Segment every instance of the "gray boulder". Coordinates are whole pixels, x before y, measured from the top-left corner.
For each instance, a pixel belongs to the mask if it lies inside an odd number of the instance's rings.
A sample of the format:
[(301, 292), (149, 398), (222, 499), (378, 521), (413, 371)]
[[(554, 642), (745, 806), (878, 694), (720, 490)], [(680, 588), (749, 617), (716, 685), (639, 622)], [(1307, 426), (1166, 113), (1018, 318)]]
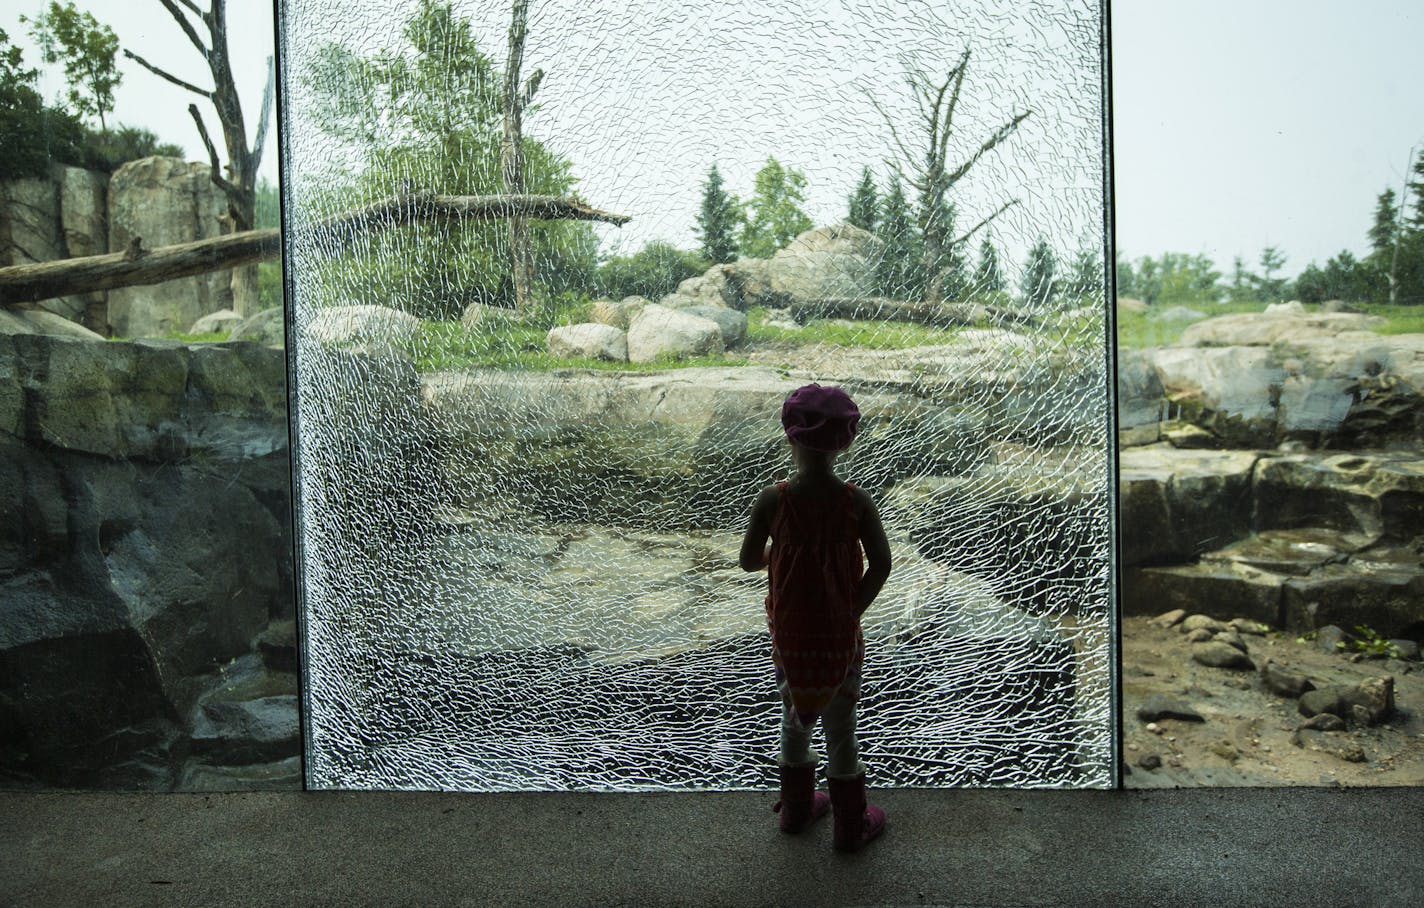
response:
[(625, 332), (613, 326), (594, 323), (586, 323), (568, 326), (556, 327), (548, 332), (546, 342), (549, 352), (557, 357), (584, 357), (623, 362), (628, 361), (628, 344)]
[(233, 328), (228, 338), (229, 341), (247, 341), (270, 346), (285, 346), (285, 314), (283, 308), (279, 306), (259, 311), (241, 322)]
[(591, 303), (589, 316), (592, 322), (611, 326), (626, 331), (630, 325), (633, 318), (648, 305), (648, 300), (638, 296), (629, 296), (620, 301), (598, 300)]
[(730, 348), (741, 344), (747, 335), (748, 320), (744, 313), (722, 306), (694, 305), (681, 309), (683, 313), (711, 320), (717, 324), (721, 332), (724, 346)]
[(769, 259), (741, 259), (722, 267), (727, 286), (722, 294), (733, 307), (743, 311), (751, 306), (784, 307), (820, 298), (853, 298), (871, 296), (875, 291), (874, 270), (883, 244), (872, 234), (848, 223), (805, 232)]
[(192, 324), (187, 333), (191, 334), (230, 333), (246, 320), (232, 309), (224, 309), (204, 316)]
[(305, 333), (314, 342), (330, 347), (360, 348), (370, 350), (409, 350), (422, 327), (420, 319), (402, 311), (378, 305), (334, 306), (320, 310), (306, 326)]
[(679, 283), (676, 292), (677, 296), (693, 300), (690, 304), (723, 308), (730, 306), (735, 300), (728, 286), (726, 266), (719, 264), (711, 267), (703, 274), (686, 279)]
[(678, 358), (722, 352), (724, 346), (721, 329), (716, 322), (650, 303), (632, 320), (627, 334), (628, 356), (632, 362), (649, 362), (663, 356)]
[(1120, 454), (1119, 489), (1122, 525), (1132, 528), (1121, 538), (1121, 558), (1124, 565), (1191, 561), (1225, 542), (1246, 537), (1251, 531), (1252, 513), (1251, 486), (1258, 455), (1250, 451), (1214, 451), (1182, 450), (1162, 444), (1125, 450)]

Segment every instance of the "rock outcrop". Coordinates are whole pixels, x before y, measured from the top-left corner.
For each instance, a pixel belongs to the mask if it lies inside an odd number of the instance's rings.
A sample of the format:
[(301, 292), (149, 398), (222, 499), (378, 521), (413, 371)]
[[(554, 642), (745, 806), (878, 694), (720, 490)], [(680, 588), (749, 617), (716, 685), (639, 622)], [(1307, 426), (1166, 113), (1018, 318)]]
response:
[[(209, 165), (163, 157), (151, 157), (129, 162), (118, 169), (109, 181), (108, 204), (109, 250), (125, 250), (133, 240), (141, 240), (145, 249), (218, 236), (229, 231), (226, 199), (212, 182)], [(224, 270), (149, 286), (121, 288), (109, 291), (108, 320), (114, 335), (127, 338), (155, 337), (184, 331), (198, 319), (209, 313), (232, 307), (231, 271)]]
[[(225, 665), (254, 651), (254, 641), (273, 620), (292, 620), (293, 608), (284, 359), (282, 353), (247, 344), (193, 347), (161, 342), (126, 344), (33, 335), (0, 336), (0, 599), (7, 613), (0, 625), (0, 760), (8, 777), (65, 786), (168, 789), (183, 776), (196, 729), (185, 719), (221, 680)], [(290, 669), (263, 671), (265, 688), (294, 693), (295, 678)], [(228, 727), (219, 717), (205, 734), (224, 736)], [(293, 759), (300, 749), (291, 741), (281, 758)]]

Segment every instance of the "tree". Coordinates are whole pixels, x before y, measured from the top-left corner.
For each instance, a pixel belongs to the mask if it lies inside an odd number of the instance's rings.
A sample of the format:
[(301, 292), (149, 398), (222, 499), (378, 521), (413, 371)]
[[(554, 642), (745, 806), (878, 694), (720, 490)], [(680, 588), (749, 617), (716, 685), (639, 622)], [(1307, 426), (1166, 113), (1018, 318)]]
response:
[(123, 79), (115, 65), (120, 42), (111, 28), (98, 22), (91, 13), (78, 11), (71, 0), (63, 5), (53, 0), (38, 18), (19, 17), (21, 21), (29, 24), (44, 62), (51, 64), (62, 62), (69, 87), (68, 98), (71, 109), (82, 118), (93, 116), (98, 118), (101, 132), (107, 131), (106, 114), (114, 108), (114, 91)]
[(973, 278), (974, 291), (981, 294), (991, 294), (1003, 292), (1007, 286), (1001, 268), (997, 252), (989, 237), (985, 236), (981, 243), (979, 259)]
[(863, 167), (861, 179), (849, 200), (849, 208), (847, 220), (852, 225), (871, 232), (875, 230), (878, 212), (878, 203), (876, 187), (870, 167)]
[(736, 258), (738, 251), (736, 232), (742, 221), (741, 207), (736, 197), (724, 191), (722, 178), (714, 161), (710, 168), (703, 192), (701, 207), (697, 217), (701, 255), (709, 262), (715, 264), (730, 262)]
[[(335, 43), (318, 50), (313, 68), (304, 75), (313, 95), (316, 126), (343, 147), (343, 164), (325, 179), (315, 204), (332, 212), (375, 198), (441, 193), (465, 196), (493, 196), (504, 192), (504, 76), (492, 58), (481, 51), (468, 19), (455, 15), (447, 0), (420, 0), (387, 46), (359, 55)], [(456, 319), (472, 303), (514, 308), (516, 303), (509, 228), (504, 222), (461, 223), (452, 226), (421, 224), (369, 238), (343, 258), (321, 263), (321, 292), (336, 300), (354, 284), (423, 318)], [(527, 219), (532, 258), (541, 264), (531, 291), (536, 297), (593, 289), (598, 238), (588, 223)], [(538, 141), (521, 134), (522, 183), (526, 194), (568, 195), (575, 185), (571, 164)]]
[(632, 256), (614, 256), (598, 269), (596, 288), (600, 296), (616, 299), (634, 295), (655, 301), (674, 290), (684, 280), (705, 272), (709, 264), (699, 253), (680, 250), (666, 242), (652, 241)]
[(1076, 296), (1101, 299), (1104, 278), (1102, 264), (1102, 258), (1099, 252), (1093, 248), (1083, 247), (1076, 253), (1071, 266), (1070, 292)]
[(83, 137), (82, 125), (69, 112), (47, 106), (36, 87), (38, 71), (25, 66), (21, 49), (11, 43), (7, 33), (0, 28), (0, 181), (39, 176), (45, 173), (53, 160), (77, 162)]
[(899, 176), (891, 177), (890, 188), (883, 200), (878, 223), (878, 235), (884, 243), (881, 258), (876, 264), (875, 283), (879, 295), (901, 300), (919, 300), (924, 290), (924, 276), (919, 238)]
[(744, 222), (740, 243), (742, 254), (755, 258), (768, 258), (801, 233), (813, 228), (812, 222), (799, 206), (805, 199), (806, 176), (795, 168), (785, 167), (773, 157), (769, 157), (766, 163), (755, 175), (753, 194), (748, 204), (749, 215)]
[(907, 77), (921, 117), (922, 143), (920, 153), (913, 153), (901, 138), (893, 120), (875, 100), (870, 99), (889, 127), (894, 145), (910, 174), (908, 180), (918, 193), (918, 223), (922, 239), (923, 266), (926, 276), (925, 301), (935, 306), (941, 301), (946, 280), (954, 278), (963, 261), (953, 253), (976, 232), (1019, 200), (1011, 199), (962, 235), (955, 236), (954, 226), (955, 211), (949, 197), (957, 183), (987, 154), (1012, 135), (1032, 111), (1027, 110), (1015, 115), (997, 129), (958, 165), (951, 168), (948, 162), (950, 137), (954, 134), (953, 124), (971, 52), (966, 50), (955, 67), (951, 69), (943, 82), (935, 84), (922, 72), (911, 68)]
[[(519, 81), (525, 40), (528, 0), (514, 0), (503, 89), (503, 129), (501, 149), (501, 168), (504, 192), (510, 196), (524, 193), (522, 141), (522, 118), (543, 78), (543, 70), (536, 70), (522, 86)], [(531, 302), (531, 290), (534, 278), (527, 221), (521, 216), (511, 216), (508, 221), (512, 275), (516, 309), (526, 312)]]
[(1228, 289), (1228, 298), (1233, 302), (1240, 302), (1255, 299), (1255, 286), (1256, 276), (1246, 269), (1243, 258), (1238, 255), (1233, 258), (1231, 283)]
[(1273, 273), (1280, 270), (1286, 262), (1286, 256), (1276, 246), (1267, 246), (1262, 250), (1259, 261), (1262, 273), (1255, 277), (1258, 299), (1269, 302), (1280, 300), (1284, 294), (1287, 283), (1285, 279), (1273, 277)]
[(1056, 298), (1059, 288), (1056, 276), (1057, 260), (1046, 239), (1042, 235), (1031, 249), (1020, 283), (1020, 289), (1024, 304), (1037, 308), (1046, 305)]
[[(124, 54), (156, 75), (213, 103), (222, 130), (227, 161), (223, 166), (198, 106), (190, 103), (188, 110), (209, 157), (211, 181), (223, 191), (228, 203), (229, 228), (233, 231), (252, 230), (255, 224), (255, 184), (264, 149), (273, 101), (275, 73), (270, 56), (268, 60), (268, 74), (254, 139), (249, 147), (244, 116), (231, 68), (225, 14), (226, 0), (210, 0), (208, 11), (202, 12), (194, 0), (158, 0), (208, 65), (213, 87), (205, 89), (175, 76), (128, 50)], [(233, 309), (244, 315), (255, 312), (258, 306), (257, 270), (255, 264), (233, 270)], [(207, 35), (205, 40), (185, 9), (195, 16)]]

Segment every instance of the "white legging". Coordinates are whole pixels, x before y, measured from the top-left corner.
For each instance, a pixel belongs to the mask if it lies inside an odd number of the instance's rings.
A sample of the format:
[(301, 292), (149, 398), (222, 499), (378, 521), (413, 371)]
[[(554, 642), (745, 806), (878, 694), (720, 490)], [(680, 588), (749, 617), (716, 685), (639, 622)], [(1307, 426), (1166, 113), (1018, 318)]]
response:
[[(828, 777), (853, 778), (865, 771), (858, 758), (858, 742), (856, 736), (856, 699), (843, 686), (830, 703), (821, 718), (825, 730)], [(780, 743), (780, 764), (784, 766), (813, 765), (819, 761), (810, 744), (816, 722), (805, 725), (801, 723), (783, 682), (780, 688), (783, 706)]]

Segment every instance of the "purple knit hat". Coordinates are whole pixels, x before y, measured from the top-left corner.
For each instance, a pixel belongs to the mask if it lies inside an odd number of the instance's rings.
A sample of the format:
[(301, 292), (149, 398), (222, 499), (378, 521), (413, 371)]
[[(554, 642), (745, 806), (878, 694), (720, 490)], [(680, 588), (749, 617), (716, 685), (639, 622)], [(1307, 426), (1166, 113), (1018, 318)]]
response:
[(857, 432), (860, 413), (856, 405), (844, 391), (835, 387), (825, 387), (813, 383), (794, 390), (786, 399), (782, 407), (781, 421), (788, 437), (803, 448), (825, 453), (841, 452), (849, 447)]

